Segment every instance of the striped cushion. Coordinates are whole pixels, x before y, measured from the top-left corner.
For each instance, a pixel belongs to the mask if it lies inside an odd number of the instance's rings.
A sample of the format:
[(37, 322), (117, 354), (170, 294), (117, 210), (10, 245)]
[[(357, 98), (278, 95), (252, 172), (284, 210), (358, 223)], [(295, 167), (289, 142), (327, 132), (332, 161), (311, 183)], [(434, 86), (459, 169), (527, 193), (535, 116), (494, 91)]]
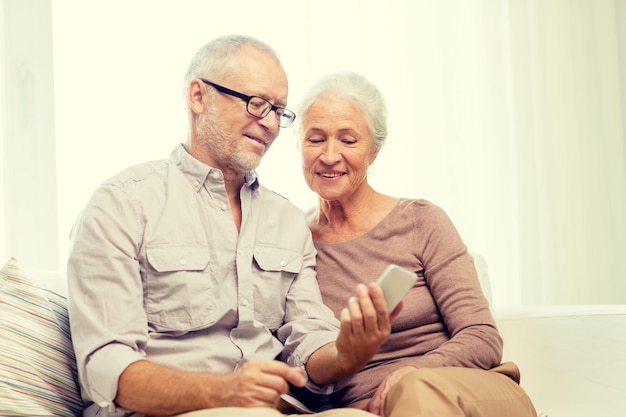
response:
[(75, 359), (72, 347), (68, 321), (66, 299), (58, 294), (36, 288), (20, 268), (15, 259), (11, 258), (0, 271), (0, 416), (64, 416), (73, 417), (82, 415), (82, 402), (78, 390)]

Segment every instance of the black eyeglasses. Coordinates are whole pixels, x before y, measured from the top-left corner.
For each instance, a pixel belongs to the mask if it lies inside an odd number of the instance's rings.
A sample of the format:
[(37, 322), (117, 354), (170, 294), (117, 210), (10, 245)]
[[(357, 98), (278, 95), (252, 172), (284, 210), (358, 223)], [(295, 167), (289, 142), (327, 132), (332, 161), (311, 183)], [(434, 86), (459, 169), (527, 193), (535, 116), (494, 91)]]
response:
[(204, 79), (200, 78), (204, 83), (213, 87), (220, 92), (226, 94), (236, 97), (246, 102), (246, 109), (249, 114), (259, 118), (264, 118), (272, 111), (274, 110), (279, 120), (279, 127), (284, 128), (290, 126), (296, 117), (295, 113), (283, 107), (278, 107), (261, 97), (255, 96), (249, 96), (235, 91), (209, 81)]

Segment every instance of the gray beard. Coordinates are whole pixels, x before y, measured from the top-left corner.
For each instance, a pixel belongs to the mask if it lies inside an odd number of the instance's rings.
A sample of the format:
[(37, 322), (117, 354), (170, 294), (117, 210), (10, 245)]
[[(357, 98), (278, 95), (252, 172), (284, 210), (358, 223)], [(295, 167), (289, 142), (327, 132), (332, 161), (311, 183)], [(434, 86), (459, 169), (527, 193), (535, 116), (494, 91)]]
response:
[(221, 164), (218, 168), (231, 170), (243, 174), (250, 172), (258, 167), (262, 157), (253, 152), (246, 150), (242, 143), (240, 138), (235, 138), (231, 133), (224, 133), (226, 129), (221, 129), (217, 116), (209, 109), (206, 114), (200, 117), (196, 129), (196, 135), (204, 148), (208, 150), (216, 163)]

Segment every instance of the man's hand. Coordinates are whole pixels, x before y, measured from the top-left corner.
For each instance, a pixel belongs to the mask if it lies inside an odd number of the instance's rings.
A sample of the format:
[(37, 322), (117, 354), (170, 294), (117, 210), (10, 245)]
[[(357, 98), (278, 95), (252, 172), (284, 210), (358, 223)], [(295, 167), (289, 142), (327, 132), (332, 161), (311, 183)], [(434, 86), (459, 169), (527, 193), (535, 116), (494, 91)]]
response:
[(306, 384), (306, 380), (301, 369), (291, 367), (282, 362), (262, 360), (252, 360), (247, 362), (230, 375), (224, 387), (220, 387), (226, 394), (225, 405), (244, 407), (274, 407), (279, 400), (281, 395), (288, 392), (290, 383), (301, 388)]

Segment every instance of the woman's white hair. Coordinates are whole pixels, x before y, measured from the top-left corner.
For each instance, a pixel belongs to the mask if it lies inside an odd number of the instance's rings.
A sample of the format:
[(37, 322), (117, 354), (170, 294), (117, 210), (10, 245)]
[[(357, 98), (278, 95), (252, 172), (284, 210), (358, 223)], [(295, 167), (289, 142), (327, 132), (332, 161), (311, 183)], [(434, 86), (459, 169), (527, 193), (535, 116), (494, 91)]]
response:
[(383, 95), (377, 87), (362, 75), (354, 72), (337, 72), (323, 77), (313, 85), (297, 108), (297, 113), (300, 117), (296, 119), (297, 125), (298, 144), (303, 139), (302, 122), (311, 106), (321, 101), (323, 96), (330, 95), (335, 98), (346, 99), (353, 103), (356, 107), (362, 111), (368, 124), (373, 144), (376, 151), (381, 149), (387, 137), (387, 111)]

